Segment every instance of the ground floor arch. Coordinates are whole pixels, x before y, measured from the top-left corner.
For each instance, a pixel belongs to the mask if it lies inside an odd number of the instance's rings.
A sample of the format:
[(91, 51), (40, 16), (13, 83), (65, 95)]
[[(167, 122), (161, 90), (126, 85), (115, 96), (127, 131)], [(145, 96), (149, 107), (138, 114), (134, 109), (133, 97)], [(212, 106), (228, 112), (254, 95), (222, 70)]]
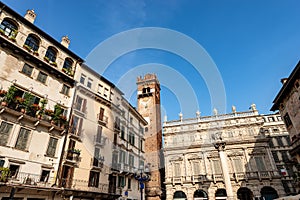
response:
[(262, 188), (260, 192), (261, 192), (261, 197), (262, 197), (266, 200), (271, 200), (275, 199), (279, 197), (277, 191), (273, 188), (269, 186), (266, 186)]
[(186, 194), (182, 191), (176, 191), (173, 196), (173, 199), (176, 200), (186, 200), (187, 199)]
[(199, 189), (195, 191), (194, 194), (194, 200), (207, 200), (208, 198), (208, 196), (206, 192), (202, 190)]
[(242, 187), (238, 189), (237, 194), (238, 199), (243, 200), (252, 200), (253, 198), (253, 193), (249, 188), (245, 187)]
[(222, 189), (217, 189), (215, 193), (215, 198), (216, 200), (220, 200), (227, 199), (227, 194), (226, 189), (220, 188)]

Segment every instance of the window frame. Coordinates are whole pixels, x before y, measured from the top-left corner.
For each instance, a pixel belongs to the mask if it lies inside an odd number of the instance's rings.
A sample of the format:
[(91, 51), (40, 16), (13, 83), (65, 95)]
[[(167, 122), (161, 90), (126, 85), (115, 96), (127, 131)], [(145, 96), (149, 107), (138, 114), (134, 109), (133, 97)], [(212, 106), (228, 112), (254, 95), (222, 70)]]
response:
[[(19, 131), (18, 136), (16, 141), (15, 146), (16, 149), (26, 151), (28, 148), (29, 141), (31, 133), (31, 130), (23, 127), (21, 127)], [(23, 140), (24, 138), (25, 135), (22, 134), (26, 134), (27, 135), (25, 139), (26, 139), (25, 143), (24, 141), (20, 141), (20, 139)], [(26, 145), (24, 147), (20, 146), (22, 145)], [(23, 138), (21, 138), (22, 136)], [(23, 143), (25, 144), (22, 144)]]
[(34, 70), (34, 67), (26, 63), (25, 63), (22, 68), (21, 73), (22, 73), (27, 76), (30, 77), (31, 77)]
[(39, 73), (36, 80), (44, 84), (46, 84), (48, 76), (49, 75), (44, 72), (40, 71), (39, 72)]

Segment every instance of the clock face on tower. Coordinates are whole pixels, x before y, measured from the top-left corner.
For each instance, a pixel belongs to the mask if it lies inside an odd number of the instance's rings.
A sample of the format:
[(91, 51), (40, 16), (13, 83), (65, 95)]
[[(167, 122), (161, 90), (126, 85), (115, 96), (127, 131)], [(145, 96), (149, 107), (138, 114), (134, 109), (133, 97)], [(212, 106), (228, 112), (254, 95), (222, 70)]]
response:
[(141, 103), (141, 108), (144, 109), (145, 109), (149, 108), (151, 101), (151, 99), (149, 98), (143, 98), (142, 100), (141, 98), (140, 105)]

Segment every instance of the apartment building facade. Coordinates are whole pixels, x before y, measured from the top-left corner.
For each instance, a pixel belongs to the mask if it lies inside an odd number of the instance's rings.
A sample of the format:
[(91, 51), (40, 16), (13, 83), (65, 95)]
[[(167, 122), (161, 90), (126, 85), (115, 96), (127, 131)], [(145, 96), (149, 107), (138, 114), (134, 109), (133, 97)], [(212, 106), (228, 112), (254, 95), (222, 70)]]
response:
[(1, 92), (0, 137), (0, 165), (1, 177), (0, 198), (5, 199), (10, 198), (57, 198), (55, 194), (59, 194), (61, 190), (56, 184), (57, 183), (61, 154), (65, 138), (66, 128), (74, 91), (74, 73), (76, 69), (82, 61), (81, 58), (68, 49), (70, 41), (67, 37), (63, 37), (61, 43), (56, 41), (50, 36), (34, 25), (36, 14), (33, 10), (28, 10), (24, 18), (1, 2), (0, 4), (1, 9), (0, 16), (0, 65), (1, 73), (0, 78)]
[(201, 116), (197, 111), (197, 117), (192, 119), (184, 119), (180, 114), (180, 120), (170, 121), (166, 121), (163, 125), (166, 178), (165, 182), (166, 186), (167, 199), (254, 199), (258, 199), (262, 197), (266, 199), (273, 199), (285, 195), (281, 180), (282, 176), (278, 171), (272, 156), (272, 153), (268, 143), (269, 139), (265, 135), (263, 131), (264, 122), (263, 118), (258, 112), (255, 105), (253, 103), (251, 110), (243, 112), (237, 112), (234, 106), (231, 113), (219, 115), (207, 116)]
[(285, 124), (291, 140), (291, 145), (292, 149), (290, 151), (291, 156), (293, 157), (293, 161), (297, 164), (297, 169), (298, 173), (295, 174), (295, 184), (297, 188), (297, 192), (300, 192), (300, 146), (300, 114), (299, 110), (300, 104), (300, 98), (299, 94), (300, 88), (300, 61), (298, 63), (291, 73), (288, 78), (280, 80), (283, 83), (282, 87), (275, 98), (273, 102), (272, 111), (276, 111), (278, 110)]

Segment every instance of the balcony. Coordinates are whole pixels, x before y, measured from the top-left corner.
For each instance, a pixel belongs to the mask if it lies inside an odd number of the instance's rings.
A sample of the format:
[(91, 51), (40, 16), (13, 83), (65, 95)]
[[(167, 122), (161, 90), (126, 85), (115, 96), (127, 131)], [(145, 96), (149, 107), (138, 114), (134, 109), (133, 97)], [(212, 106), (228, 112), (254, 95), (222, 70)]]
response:
[(95, 168), (99, 170), (101, 170), (103, 167), (103, 163), (105, 159), (104, 160), (104, 156), (99, 156), (99, 158), (95, 158), (95, 156), (92, 160), (92, 164), (93, 168)]
[(97, 186), (89, 186), (89, 182), (86, 180), (74, 179), (72, 185), (71, 189), (87, 191), (92, 192), (105, 193), (109, 193), (109, 188), (108, 184), (99, 183)]
[(108, 117), (99, 113), (100, 114), (97, 114), (98, 123), (101, 125), (106, 126), (108, 122)]
[(99, 137), (100, 138), (95, 137), (94, 142), (95, 142), (95, 146), (97, 146), (101, 147), (105, 146), (105, 145), (107, 138), (103, 136)]
[(0, 177), (0, 182), (4, 181), (2, 180), (7, 180), (3, 182), (6, 182), (12, 184), (18, 184), (31, 185), (41, 187), (51, 187), (51, 184), (49, 180), (49, 176), (45, 176), (43, 177), (39, 174), (35, 174), (20, 172), (13, 176), (2, 177), (2, 173)]
[(75, 150), (69, 150), (65, 151), (64, 157), (65, 163), (70, 165), (77, 166), (78, 164), (81, 160), (80, 153), (78, 152), (73, 151)]
[(224, 180), (223, 175), (224, 174), (213, 174), (212, 177), (213, 177), (213, 181), (214, 183), (219, 182)]
[(178, 184), (183, 184), (183, 181), (184, 177), (180, 176), (176, 176), (178, 177), (172, 177), (172, 181), (173, 185)]
[(16, 108), (13, 106), (5, 107), (7, 106), (1, 106), (0, 104), (0, 114), (2, 114), (6, 113), (16, 117), (16, 121), (27, 120), (33, 124), (31, 125), (35, 127), (39, 126), (43, 126), (48, 128), (50, 132), (51, 131), (55, 130), (61, 132), (65, 130), (65, 127), (61, 124), (63, 123), (57, 123), (52, 120), (52, 117), (45, 114), (42, 116), (36, 114), (36, 112), (32, 113), (27, 113), (20, 109)]
[(194, 175), (193, 174), (192, 179), (193, 184), (198, 183), (199, 183), (199, 182), (203, 184), (204, 181), (207, 181), (206, 175)]

